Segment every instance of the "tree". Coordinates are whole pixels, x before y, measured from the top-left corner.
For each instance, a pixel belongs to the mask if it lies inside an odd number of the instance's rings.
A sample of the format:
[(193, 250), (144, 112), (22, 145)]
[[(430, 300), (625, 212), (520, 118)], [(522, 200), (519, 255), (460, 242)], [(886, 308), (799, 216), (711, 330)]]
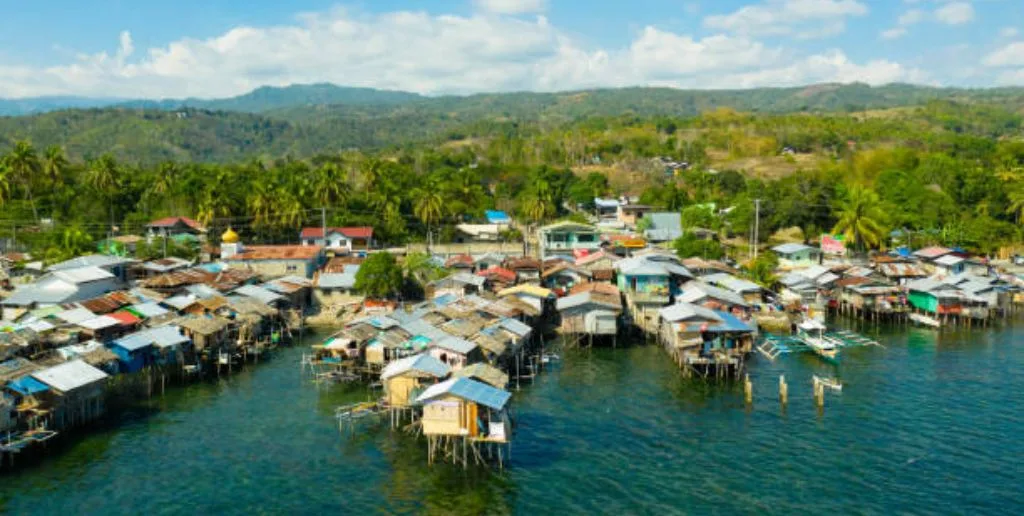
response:
[(845, 198), (838, 203), (836, 207), (838, 221), (833, 229), (833, 233), (842, 234), (860, 250), (866, 247), (879, 248), (884, 241), (886, 234), (883, 224), (886, 219), (878, 194), (872, 190), (858, 186), (851, 189)]
[(392, 254), (385, 252), (379, 252), (370, 255), (360, 267), (356, 274), (355, 289), (367, 296), (372, 298), (381, 299), (392, 297), (400, 290), (403, 284), (403, 277), (402, 270)]
[(69, 166), (69, 163), (62, 147), (56, 145), (52, 145), (46, 148), (42, 169), (43, 175), (51, 187), (56, 190), (63, 187), (64, 177)]
[(758, 256), (758, 258), (747, 263), (744, 267), (744, 272), (748, 279), (766, 288), (771, 289), (778, 280), (774, 272), (778, 266), (778, 257), (773, 253), (765, 253)]
[(694, 257), (699, 257), (705, 259), (721, 259), (724, 255), (724, 251), (720, 243), (714, 240), (708, 240), (699, 238), (694, 234), (687, 231), (680, 237), (673, 242), (673, 248), (678, 256), (684, 259)]
[(32, 183), (40, 171), (40, 164), (34, 147), (27, 141), (22, 140), (15, 143), (11, 151), (6, 157), (7, 166), (14, 181), (20, 183), (24, 191), (26, 201), (30, 203), (34, 219), (38, 221), (39, 217), (32, 191)]
[(415, 199), (413, 211), (416, 216), (426, 227), (429, 234), (432, 226), (440, 221), (444, 214), (445, 203), (438, 189), (433, 185), (429, 185), (424, 189), (414, 189), (411, 196)]
[(108, 205), (111, 225), (114, 223), (113, 202), (114, 195), (119, 184), (120, 179), (119, 177), (120, 173), (119, 166), (111, 154), (105, 154), (98, 159), (90, 163), (89, 170), (87, 174), (87, 182), (96, 194), (107, 201)]

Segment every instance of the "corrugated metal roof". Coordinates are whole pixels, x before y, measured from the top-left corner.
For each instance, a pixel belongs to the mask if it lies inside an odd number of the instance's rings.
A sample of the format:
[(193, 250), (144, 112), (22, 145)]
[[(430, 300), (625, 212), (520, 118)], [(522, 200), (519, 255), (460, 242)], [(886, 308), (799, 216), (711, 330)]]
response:
[(816, 278), (815, 282), (817, 285), (824, 286), (828, 285), (840, 279), (840, 276), (830, 272), (828, 272)]
[(326, 288), (353, 289), (356, 282), (356, 274), (347, 272), (341, 273), (324, 273), (320, 274), (317, 284), (318, 288)]
[(694, 319), (701, 319), (709, 321), (721, 321), (721, 318), (714, 311), (707, 308), (689, 303), (679, 303), (660, 309), (659, 314), (662, 319), (671, 322), (676, 322)]
[(750, 325), (742, 321), (732, 314), (727, 312), (715, 311), (716, 315), (723, 321), (719, 324), (709, 327), (708, 331), (714, 333), (718, 332), (725, 333), (747, 333), (755, 331)]
[(803, 244), (795, 243), (787, 243), (780, 245), (776, 246), (771, 249), (773, 251), (780, 254), (794, 254), (803, 251), (816, 249), (814, 248)]
[(499, 369), (485, 363), (476, 363), (465, 367), (453, 373), (454, 377), (462, 377), (475, 379), (502, 390), (508, 383), (508, 375)]
[(488, 407), (494, 410), (502, 410), (506, 405), (511, 397), (511, 393), (491, 386), (485, 383), (468, 378), (458, 377), (432, 386), (427, 389), (416, 399), (416, 403), (426, 403), (441, 396), (450, 395)]
[(425, 353), (421, 353), (416, 355), (393, 361), (386, 366), (382, 372), (381, 377), (382, 380), (387, 380), (393, 377), (401, 375), (411, 371), (431, 376), (440, 379), (448, 375), (451, 371), (450, 367), (439, 360), (430, 355)]
[(469, 353), (478, 347), (477, 344), (461, 338), (453, 336), (449, 336), (432, 343), (431, 347), (439, 348), (456, 352), (464, 355)]
[(80, 307), (55, 314), (56, 318), (64, 322), (71, 324), (76, 324), (89, 319), (96, 317), (96, 314), (84, 308)]
[(954, 266), (959, 264), (965, 261), (965, 259), (958, 256), (952, 255), (944, 255), (934, 260), (934, 263), (939, 265), (946, 266)]
[(76, 323), (79, 326), (91, 330), (99, 330), (119, 325), (120, 321), (112, 317), (104, 315)]
[(47, 268), (48, 271), (64, 271), (83, 268), (103, 268), (116, 266), (135, 262), (133, 260), (115, 256), (94, 254), (94, 255), (81, 256), (65, 261), (54, 264)]
[(169, 311), (160, 306), (158, 303), (152, 302), (147, 303), (143, 303), (130, 306), (128, 309), (141, 316), (147, 318), (152, 318), (161, 316), (169, 313)]
[(518, 320), (507, 318), (500, 321), (501, 327), (521, 337), (525, 337), (531, 334), (533, 330), (530, 326)]
[(757, 284), (726, 273), (716, 273), (702, 277), (702, 281), (707, 283), (714, 284), (731, 291), (742, 294), (742, 293), (761, 292), (762, 288)]
[(221, 292), (204, 284), (193, 284), (185, 287), (184, 290), (199, 299), (210, 299), (221, 295)]
[(151, 346), (153, 343), (149, 333), (144, 331), (131, 334), (115, 340), (110, 345), (120, 347), (130, 352), (139, 350)]
[(557, 310), (561, 311), (589, 304), (599, 305), (600, 307), (620, 311), (622, 309), (620, 300), (599, 294), (595, 294), (592, 290), (568, 296), (558, 299), (556, 306)]
[(498, 294), (499, 297), (504, 297), (512, 295), (523, 295), (542, 299), (554, 297), (554, 293), (550, 290), (533, 284), (523, 284), (501, 290)]
[(101, 370), (89, 365), (82, 360), (78, 359), (32, 373), (33, 377), (55, 389), (65, 393), (103, 380), (110, 376)]
[(160, 347), (170, 347), (180, 345), (189, 342), (189, 339), (183, 335), (180, 328), (172, 325), (162, 326), (150, 329), (147, 333), (155, 346)]
[(285, 299), (283, 296), (256, 285), (245, 285), (236, 289), (234, 292), (242, 295), (256, 299), (268, 305), (275, 302)]
[(190, 294), (186, 295), (180, 295), (165, 299), (161, 303), (176, 309), (177, 310), (183, 310), (196, 303), (198, 299), (193, 295)]
[(934, 246), (921, 249), (913, 253), (912, 255), (927, 259), (933, 259), (953, 252), (951, 249), (938, 246)]
[(702, 282), (692, 282), (684, 287), (684, 293), (677, 299), (684, 302), (693, 303), (700, 302), (702, 299), (709, 298), (725, 302), (731, 305), (746, 307), (748, 305), (744, 299), (737, 293), (712, 286)]

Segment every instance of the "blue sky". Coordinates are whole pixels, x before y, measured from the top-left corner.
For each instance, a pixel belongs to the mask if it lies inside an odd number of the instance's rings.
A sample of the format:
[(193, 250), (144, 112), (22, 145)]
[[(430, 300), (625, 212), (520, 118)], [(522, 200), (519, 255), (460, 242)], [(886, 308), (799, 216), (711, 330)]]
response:
[(429, 94), (519, 90), (548, 91), (602, 86), (655, 85), (695, 88), (786, 86), (828, 81), (882, 83), (898, 81), (940, 85), (987, 86), (1024, 83), (1024, 2), (1017, 0), (637, 0), (624, 1), (534, 0), (333, 1), (207, 0), (132, 2), (121, 0), (50, 0), (43, 6), (0, 0), (0, 98), (61, 94), (132, 97), (216, 97), (242, 93), (260, 85), (320, 82), (409, 90)]

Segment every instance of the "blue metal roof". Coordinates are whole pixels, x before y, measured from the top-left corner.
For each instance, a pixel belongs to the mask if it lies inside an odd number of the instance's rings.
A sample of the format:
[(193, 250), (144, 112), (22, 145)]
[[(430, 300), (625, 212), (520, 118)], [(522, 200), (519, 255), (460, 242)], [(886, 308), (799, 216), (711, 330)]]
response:
[(154, 343), (147, 330), (142, 332), (134, 333), (113, 341), (110, 346), (116, 346), (124, 349), (130, 352), (145, 348), (150, 346)]
[(511, 220), (507, 213), (503, 211), (493, 210), (486, 210), (485, 214), (487, 219), (489, 223), (496, 224), (508, 223)]
[(431, 386), (415, 400), (419, 403), (425, 403), (444, 395), (451, 395), (486, 406), (495, 410), (503, 409), (511, 397), (511, 393), (491, 386), (482, 382), (463, 377), (459, 377)]
[(733, 333), (742, 332), (746, 333), (753, 332), (753, 328), (739, 319), (731, 313), (720, 311), (715, 311), (715, 315), (719, 316), (722, 320), (722, 323), (709, 327), (708, 331), (712, 333)]
[(13, 390), (23, 395), (31, 395), (49, 390), (49, 386), (30, 376), (27, 375), (12, 381), (7, 385)]

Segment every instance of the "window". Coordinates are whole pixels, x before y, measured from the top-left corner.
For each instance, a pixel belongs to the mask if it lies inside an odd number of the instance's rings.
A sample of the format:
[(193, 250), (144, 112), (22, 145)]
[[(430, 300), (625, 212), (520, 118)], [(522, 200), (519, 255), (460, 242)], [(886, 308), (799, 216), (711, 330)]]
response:
[(592, 243), (596, 241), (596, 234), (585, 233), (577, 235), (577, 242), (584, 243)]
[(286, 268), (287, 272), (294, 272), (298, 270), (298, 266), (296, 265), (287, 265)]

